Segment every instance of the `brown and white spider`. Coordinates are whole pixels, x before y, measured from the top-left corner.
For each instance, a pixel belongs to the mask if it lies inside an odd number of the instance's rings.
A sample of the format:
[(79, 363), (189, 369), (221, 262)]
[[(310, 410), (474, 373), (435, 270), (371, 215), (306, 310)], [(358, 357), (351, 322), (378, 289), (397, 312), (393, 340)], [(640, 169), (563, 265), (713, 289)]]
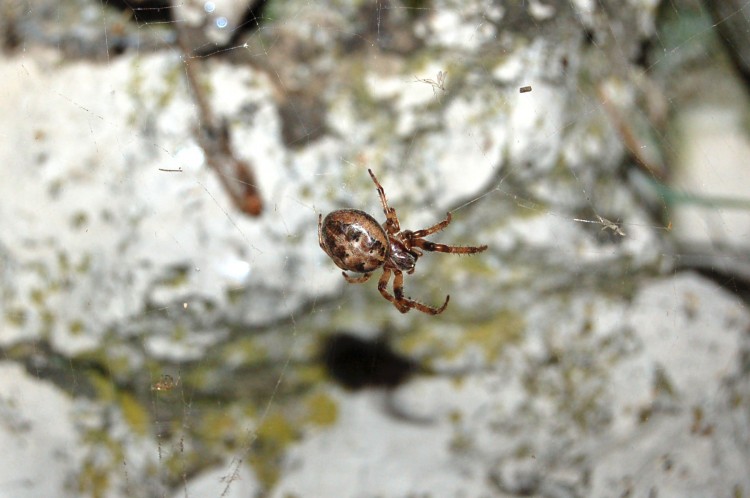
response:
[[(486, 250), (488, 246), (451, 246), (428, 241), (423, 238), (442, 230), (451, 222), (451, 212), (447, 213), (446, 219), (428, 228), (415, 231), (401, 229), (395, 210), (388, 205), (384, 190), (372, 171), (367, 169), (377, 189), (387, 220), (382, 226), (370, 215), (357, 209), (344, 209), (331, 212), (324, 218), (319, 214), (319, 245), (342, 271), (344, 278), (350, 283), (362, 283), (368, 280), (374, 271), (382, 267), (383, 273), (379, 280), (378, 289), (382, 296), (393, 304), (403, 314), (413, 308), (428, 314), (436, 315), (444, 311), (449, 301), (449, 294), (442, 306), (438, 308), (426, 305), (404, 296), (403, 285), (403, 272), (410, 274), (414, 273), (416, 261), (426, 251), (460, 254), (474, 254)], [(393, 272), (394, 276), (393, 294), (388, 293), (387, 286)], [(363, 274), (355, 277), (349, 276), (346, 271)]]

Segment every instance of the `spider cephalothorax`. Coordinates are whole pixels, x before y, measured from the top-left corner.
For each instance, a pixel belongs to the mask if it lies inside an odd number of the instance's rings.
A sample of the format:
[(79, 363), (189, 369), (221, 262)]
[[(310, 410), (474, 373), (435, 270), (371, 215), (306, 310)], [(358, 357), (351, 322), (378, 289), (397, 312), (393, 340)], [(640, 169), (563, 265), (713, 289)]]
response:
[[(371, 216), (363, 211), (352, 209), (345, 209), (332, 212), (324, 218), (319, 214), (319, 244), (340, 269), (362, 274), (353, 278), (342, 271), (345, 279), (350, 283), (361, 283), (366, 281), (372, 276), (372, 272), (382, 267), (383, 273), (379, 280), (378, 291), (403, 314), (413, 308), (432, 315), (441, 313), (448, 305), (449, 294), (442, 306), (438, 308), (426, 305), (404, 296), (403, 287), (403, 272), (413, 274), (418, 258), (426, 251), (460, 254), (473, 254), (486, 250), (488, 246), (451, 246), (428, 241), (423, 238), (442, 230), (451, 222), (451, 212), (447, 213), (446, 219), (437, 224), (425, 229), (415, 231), (407, 230), (402, 231), (394, 208), (389, 207), (384, 190), (371, 170), (368, 171), (377, 188), (387, 221), (382, 226)], [(392, 272), (394, 274), (393, 295), (386, 290)]]

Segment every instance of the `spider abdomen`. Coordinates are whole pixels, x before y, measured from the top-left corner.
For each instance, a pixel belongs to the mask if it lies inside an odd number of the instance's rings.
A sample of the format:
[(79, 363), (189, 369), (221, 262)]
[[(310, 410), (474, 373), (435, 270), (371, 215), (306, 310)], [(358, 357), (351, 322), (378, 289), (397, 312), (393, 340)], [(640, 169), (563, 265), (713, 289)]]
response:
[(363, 211), (352, 209), (343, 209), (329, 213), (324, 219), (319, 229), (319, 237), (321, 246), (339, 268), (358, 273), (369, 273), (384, 265), (389, 255), (389, 240), (382, 226), (371, 216)]

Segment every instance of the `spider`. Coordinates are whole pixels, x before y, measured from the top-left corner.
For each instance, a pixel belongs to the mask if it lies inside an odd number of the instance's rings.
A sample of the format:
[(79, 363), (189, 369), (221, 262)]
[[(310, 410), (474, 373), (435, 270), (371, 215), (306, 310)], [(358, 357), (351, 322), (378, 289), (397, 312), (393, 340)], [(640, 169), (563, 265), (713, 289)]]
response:
[[(381, 226), (371, 215), (357, 209), (344, 209), (331, 212), (324, 218), (319, 214), (318, 232), (320, 246), (339, 268), (343, 270), (342, 274), (348, 283), (362, 283), (367, 281), (378, 268), (383, 267), (383, 272), (378, 283), (378, 289), (382, 296), (390, 302), (403, 314), (414, 308), (427, 314), (436, 315), (442, 313), (448, 305), (450, 295), (446, 296), (445, 302), (439, 307), (429, 306), (404, 296), (403, 283), (403, 272), (410, 274), (414, 273), (416, 261), (426, 251), (460, 254), (472, 254), (485, 251), (488, 246), (452, 246), (426, 241), (424, 237), (443, 230), (452, 220), (450, 211), (444, 220), (428, 228), (415, 231), (401, 229), (395, 209), (389, 206), (384, 190), (372, 171), (367, 169), (377, 189), (387, 221)], [(394, 275), (393, 295), (386, 290), (392, 274)], [(346, 271), (363, 274), (358, 276), (349, 276)]]

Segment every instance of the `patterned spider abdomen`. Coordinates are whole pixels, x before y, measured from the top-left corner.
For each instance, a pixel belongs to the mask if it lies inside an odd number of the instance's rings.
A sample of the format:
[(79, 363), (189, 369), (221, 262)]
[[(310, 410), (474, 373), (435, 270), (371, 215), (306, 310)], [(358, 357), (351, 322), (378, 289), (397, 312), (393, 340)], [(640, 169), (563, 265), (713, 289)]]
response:
[(321, 247), (329, 256), (339, 268), (356, 273), (369, 273), (384, 265), (389, 255), (389, 243), (387, 234), (379, 223), (370, 215), (362, 211), (353, 209), (344, 209), (330, 212), (321, 223), (319, 220), (319, 242)]

